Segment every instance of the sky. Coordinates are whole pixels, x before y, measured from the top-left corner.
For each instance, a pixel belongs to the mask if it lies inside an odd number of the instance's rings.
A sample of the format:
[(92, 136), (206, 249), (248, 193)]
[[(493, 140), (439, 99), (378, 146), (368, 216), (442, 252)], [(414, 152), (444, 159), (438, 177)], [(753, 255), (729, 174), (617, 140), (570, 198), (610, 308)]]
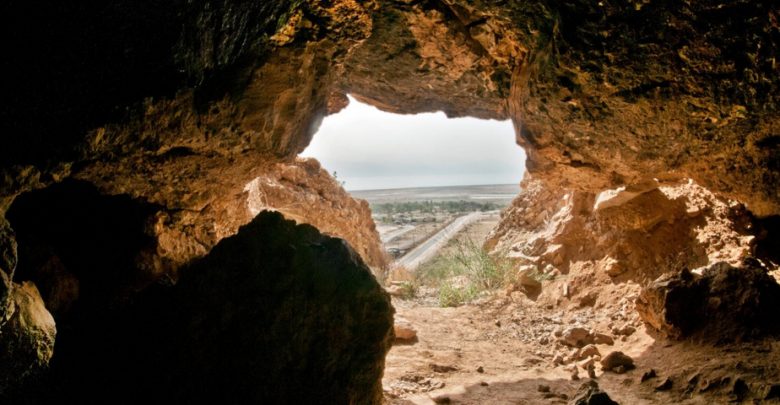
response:
[(519, 183), (525, 170), (525, 153), (516, 143), (511, 121), (480, 120), (473, 118), (448, 119), (442, 112), (411, 115), (400, 115), (383, 112), (371, 106), (360, 103), (350, 97), (350, 105), (340, 112), (325, 118), (310, 144), (300, 156), (317, 158), (325, 169), (332, 173), (336, 172), (339, 181), (344, 181), (346, 190), (361, 190), (417, 187)]

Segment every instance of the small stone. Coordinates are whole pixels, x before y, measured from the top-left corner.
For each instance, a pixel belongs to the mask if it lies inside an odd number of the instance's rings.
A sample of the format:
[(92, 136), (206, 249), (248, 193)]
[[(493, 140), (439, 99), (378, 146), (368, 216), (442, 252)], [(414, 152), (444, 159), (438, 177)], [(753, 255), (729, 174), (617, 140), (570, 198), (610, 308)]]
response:
[(614, 342), (613, 338), (606, 334), (602, 333), (595, 333), (594, 336), (594, 343), (597, 344), (613, 345), (615, 343)]
[(644, 372), (640, 379), (640, 382), (644, 382), (652, 378), (655, 378), (657, 375), (655, 370), (654, 369), (650, 369), (649, 371)]
[(579, 375), (578, 374), (578, 368), (575, 366), (572, 371), (571, 375), (571, 379), (574, 381), (576, 381), (580, 379)]
[(481, 381), (480, 384), (482, 386), (489, 386), (489, 383), (485, 382), (486, 381)]
[(484, 368), (481, 366), (479, 366), (476, 371), (479, 373), (484, 373)]
[(502, 326), (500, 325), (502, 325), (500, 320), (496, 320), (495, 322), (495, 326), (500, 327)]
[(553, 359), (553, 365), (559, 365), (564, 364), (564, 357), (560, 354), (556, 354)]
[(563, 331), (562, 335), (560, 339), (561, 343), (574, 347), (582, 347), (588, 344), (593, 343), (593, 337), (587, 329), (580, 327), (570, 327)]
[(539, 344), (543, 345), (547, 345), (549, 342), (549, 338), (546, 336), (541, 336), (539, 340)]
[(578, 359), (581, 360), (590, 357), (598, 355), (600, 355), (600, 353), (598, 349), (595, 345), (591, 344), (589, 344), (580, 349), (577, 355)]
[(550, 387), (547, 385), (540, 384), (537, 388), (538, 392), (542, 392), (547, 393), (545, 392), (550, 392)]
[(409, 323), (405, 321), (400, 319), (396, 319), (394, 325), (395, 343), (413, 343), (417, 341), (417, 334), (415, 329)]
[(632, 358), (619, 351), (613, 351), (601, 360), (602, 369), (606, 371), (610, 371), (619, 372), (616, 370), (618, 367), (622, 367), (623, 371), (629, 370), (634, 368), (634, 364)]
[(665, 391), (671, 389), (673, 385), (673, 381), (669, 378), (667, 377), (663, 382), (655, 387), (656, 392), (657, 391)]

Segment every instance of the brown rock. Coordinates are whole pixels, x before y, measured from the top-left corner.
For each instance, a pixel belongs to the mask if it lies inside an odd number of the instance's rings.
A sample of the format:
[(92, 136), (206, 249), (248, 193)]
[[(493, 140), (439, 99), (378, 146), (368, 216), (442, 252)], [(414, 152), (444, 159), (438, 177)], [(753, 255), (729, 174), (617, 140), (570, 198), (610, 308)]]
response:
[(591, 380), (584, 383), (578, 388), (577, 392), (569, 404), (572, 405), (619, 405), (610, 398), (608, 394), (600, 389), (596, 381)]
[(593, 337), (587, 329), (580, 327), (572, 327), (564, 330), (559, 340), (563, 344), (574, 347), (582, 347), (588, 344), (592, 344), (594, 340)]
[(293, 162), (276, 164), (247, 185), (249, 210), (254, 215), (263, 210), (275, 210), (281, 212), (284, 216), (297, 222), (310, 224), (318, 228), (321, 232), (344, 239), (357, 251), (378, 277), (382, 278), (388, 264), (386, 255), (383, 249), (367, 202), (351, 197), (337, 180), (332, 177), (314, 158), (296, 158)]
[(32, 377), (37, 377), (48, 368), (49, 361), (54, 353), (55, 338), (57, 333), (53, 317), (46, 309), (38, 290), (32, 282), (24, 282), (20, 284), (13, 284), (10, 296), (10, 304), (6, 320), (0, 327), (0, 365), (0, 397), (7, 390), (11, 390)]
[(694, 335), (706, 340), (733, 340), (768, 333), (777, 333), (780, 323), (776, 309), (780, 304), (780, 285), (761, 268), (749, 263), (743, 268), (733, 267), (725, 263), (719, 263), (706, 268), (701, 277), (687, 271), (663, 276), (642, 291), (636, 303), (640, 317), (644, 320), (648, 328), (668, 338), (677, 339)]
[(393, 327), (395, 338), (395, 343), (412, 343), (417, 341), (417, 332), (408, 321), (396, 318), (394, 322), (394, 327)]
[(598, 349), (595, 345), (591, 344), (589, 344), (580, 349), (577, 354), (578, 359), (582, 360), (583, 359), (594, 356), (599, 356), (600, 354), (599, 350)]
[(597, 344), (613, 345), (614, 343), (614, 339), (610, 336), (606, 334), (602, 333), (595, 333), (594, 336), (594, 343)]
[(624, 370), (629, 370), (634, 368), (634, 363), (632, 358), (626, 355), (619, 351), (613, 351), (601, 360), (602, 369), (606, 371), (612, 371), (618, 367), (623, 367)]

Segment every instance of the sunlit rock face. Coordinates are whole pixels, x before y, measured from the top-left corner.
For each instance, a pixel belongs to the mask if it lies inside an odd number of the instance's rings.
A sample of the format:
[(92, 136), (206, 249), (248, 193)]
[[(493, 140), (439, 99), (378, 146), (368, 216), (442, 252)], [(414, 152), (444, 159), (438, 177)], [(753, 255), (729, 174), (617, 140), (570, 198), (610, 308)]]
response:
[(276, 164), (268, 171), (247, 185), (249, 210), (254, 214), (263, 210), (273, 210), (281, 212), (286, 218), (292, 219), (299, 223), (306, 223), (314, 226), (322, 232), (331, 236), (343, 238), (355, 249), (380, 280), (388, 265), (388, 258), (381, 245), (380, 239), (367, 202), (352, 197), (342, 188), (341, 184), (322, 168), (317, 160), (312, 158), (298, 158), (293, 162)]
[[(726, 261), (745, 252), (776, 252), (773, 232), (780, 209), (780, 134), (778, 55), (780, 7), (776, 1), (596, 2), (582, 0), (507, 2), (481, 0), (401, 1), (380, 0), (286, 1), (117, 1), (89, 6), (42, 0), (4, 2), (0, 7), (5, 24), (2, 88), (6, 98), (0, 109), (0, 211), (46, 209), (41, 200), (25, 203), (23, 196), (71, 178), (91, 186), (91, 191), (71, 191), (99, 199), (120, 195), (131, 206), (149, 208), (135, 221), (145, 242), (134, 258), (115, 257), (130, 274), (107, 294), (111, 299), (165, 280), (175, 283), (180, 268), (202, 257), (252, 219), (245, 185), (289, 163), (306, 147), (323, 116), (345, 106), (345, 92), (385, 110), (402, 113), (442, 110), (449, 115), (513, 119), (519, 144), (527, 150), (529, 172), (524, 191), (502, 221), (494, 240), (524, 250), (524, 243), (513, 239), (525, 233), (537, 233), (551, 223), (543, 215), (560, 213), (556, 224), (527, 254), (564, 267), (572, 257), (558, 255), (556, 245), (576, 247), (584, 236), (599, 241), (583, 255), (618, 277), (630, 277), (631, 263), (662, 263), (680, 251), (693, 252), (684, 265), (706, 265), (720, 251), (715, 241), (700, 242), (690, 232), (678, 236), (684, 243), (644, 253), (636, 243), (627, 247), (620, 241), (648, 230), (652, 238), (720, 221), (724, 208), (745, 210), (723, 228), (736, 249), (720, 253)], [(48, 310), (58, 319), (90, 290), (63, 256), (39, 264), (37, 276), (17, 271), (14, 224), (0, 227), (0, 322), (7, 326), (15, 289), (34, 279)], [(642, 186), (655, 179), (668, 188), (683, 185), (688, 177), (703, 188), (707, 207), (692, 217), (680, 198)], [(614, 206), (596, 209), (597, 195), (620, 187), (643, 192)], [(370, 263), (372, 253), (353, 242)], [(755, 236), (756, 246), (739, 238)], [(20, 253), (33, 248), (19, 245)]]

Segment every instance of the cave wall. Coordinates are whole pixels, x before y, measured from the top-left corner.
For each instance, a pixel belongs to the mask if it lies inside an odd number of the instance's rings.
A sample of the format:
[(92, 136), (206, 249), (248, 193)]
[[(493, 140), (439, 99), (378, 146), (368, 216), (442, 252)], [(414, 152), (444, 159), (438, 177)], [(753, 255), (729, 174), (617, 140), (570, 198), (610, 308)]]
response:
[[(245, 186), (254, 179), (272, 173), (276, 164), (287, 164), (306, 147), (322, 118), (346, 105), (344, 93), (388, 111), (402, 113), (441, 110), (450, 115), (513, 120), (520, 145), (528, 155), (525, 189), (502, 220), (495, 239), (523, 250), (512, 238), (539, 231), (551, 206), (565, 218), (532, 248), (559, 265), (556, 248), (583, 236), (603, 240), (588, 260), (605, 262), (614, 254), (621, 238), (655, 223), (652, 215), (689, 227), (718, 218), (719, 200), (732, 199), (745, 206), (746, 218), (780, 215), (780, 119), (777, 113), (779, 5), (771, 0), (609, 1), (375, 0), (287, 1), (207, 0), (77, 2), (10, 0), (0, 5), (5, 54), (0, 85), (6, 98), (0, 109), (0, 211), (7, 218), (10, 208), (28, 194), (71, 178), (92, 186), (91, 196), (121, 196), (135, 206), (150, 208), (143, 220), (145, 263), (163, 263), (161, 271), (135, 270), (159, 283), (200, 257), (251, 220)], [(14, 313), (36, 313), (51, 292), (37, 296), (17, 271), (15, 230), (4, 222), (0, 229), (1, 276), (0, 291), (0, 328), (7, 327)], [(680, 203), (651, 189), (615, 212), (593, 212), (591, 204), (600, 193), (620, 187), (641, 188), (650, 180), (678, 186), (689, 178), (713, 194), (702, 217), (684, 217)], [(662, 213), (635, 206), (645, 198), (670, 207)], [(54, 335), (45, 315), (30, 332)], [(710, 257), (717, 244), (708, 242), (693, 258)], [(36, 311), (20, 312), (13, 302), (25, 301)], [(738, 220), (725, 228), (739, 241)], [(49, 270), (68, 266), (63, 260), (49, 261)], [(36, 352), (44, 367), (50, 346)], [(764, 243), (758, 250), (773, 252), (775, 245)], [(1, 329), (4, 343), (11, 335)]]

